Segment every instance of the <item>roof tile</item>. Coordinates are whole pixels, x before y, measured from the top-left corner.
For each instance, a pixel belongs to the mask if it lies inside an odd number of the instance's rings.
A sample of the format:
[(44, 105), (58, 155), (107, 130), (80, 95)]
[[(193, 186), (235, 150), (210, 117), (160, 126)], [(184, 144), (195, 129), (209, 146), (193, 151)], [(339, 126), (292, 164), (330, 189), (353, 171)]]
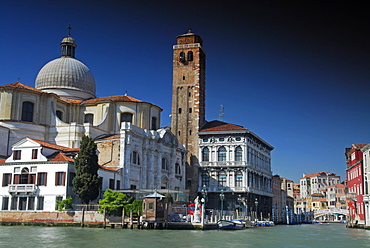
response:
[(213, 120), (215, 121), (207, 122), (200, 130), (200, 132), (219, 131), (225, 131), (242, 130), (249, 130), (241, 126), (232, 124), (216, 120)]

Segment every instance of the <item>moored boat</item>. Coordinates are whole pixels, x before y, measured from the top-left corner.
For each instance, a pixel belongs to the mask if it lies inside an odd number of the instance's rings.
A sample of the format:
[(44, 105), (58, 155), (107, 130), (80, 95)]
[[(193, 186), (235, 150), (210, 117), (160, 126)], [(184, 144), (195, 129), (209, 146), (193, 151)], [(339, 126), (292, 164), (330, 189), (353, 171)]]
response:
[(275, 225), (273, 221), (258, 221), (254, 222), (256, 226), (273, 226)]
[(219, 229), (224, 230), (242, 230), (246, 228), (246, 222), (245, 222), (240, 219), (234, 219), (232, 220), (220, 220), (218, 221), (218, 225)]

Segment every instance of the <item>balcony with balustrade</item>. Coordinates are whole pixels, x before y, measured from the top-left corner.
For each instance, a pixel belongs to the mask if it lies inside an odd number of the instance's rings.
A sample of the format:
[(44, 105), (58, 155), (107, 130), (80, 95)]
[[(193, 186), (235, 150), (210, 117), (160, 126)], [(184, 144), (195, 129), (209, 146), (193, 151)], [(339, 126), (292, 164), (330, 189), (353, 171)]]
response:
[(8, 186), (8, 192), (11, 194), (21, 194), (19, 193), (26, 194), (31, 194), (36, 193), (37, 188), (36, 184), (11, 184), (9, 185)]

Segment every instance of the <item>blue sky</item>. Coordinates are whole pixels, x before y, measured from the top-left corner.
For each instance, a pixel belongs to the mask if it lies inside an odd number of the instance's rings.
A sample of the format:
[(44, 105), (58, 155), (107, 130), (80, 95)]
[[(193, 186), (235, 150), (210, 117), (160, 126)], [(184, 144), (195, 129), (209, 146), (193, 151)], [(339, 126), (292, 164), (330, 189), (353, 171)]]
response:
[(369, 106), (370, 78), (369, 68), (370, 40), (366, 7), (350, 1), (340, 4), (335, 1), (286, 1), (229, 1), (221, 3), (214, 1), (108, 1), (10, 1), (4, 0), (0, 10), (1, 32), (0, 85), (18, 81), (33, 87), (37, 73), (44, 64), (60, 55), (59, 43), (68, 33), (66, 28), (70, 22), (73, 28), (71, 34), (77, 43), (76, 57), (90, 68), (96, 80), (98, 96), (122, 95), (127, 92), (130, 96), (153, 103), (163, 108), (161, 126), (170, 126), (172, 69), (172, 47), (176, 41), (176, 36), (187, 32), (189, 26), (196, 33), (202, 36), (207, 57), (206, 91), (206, 117), (208, 121), (219, 119), (221, 104), (225, 109), (224, 121), (248, 128), (275, 147), (272, 153), (272, 165), (273, 173), (298, 181), (302, 174), (326, 171), (337, 173), (344, 179), (345, 173), (344, 149), (352, 144), (370, 144), (369, 130), (370, 124)]

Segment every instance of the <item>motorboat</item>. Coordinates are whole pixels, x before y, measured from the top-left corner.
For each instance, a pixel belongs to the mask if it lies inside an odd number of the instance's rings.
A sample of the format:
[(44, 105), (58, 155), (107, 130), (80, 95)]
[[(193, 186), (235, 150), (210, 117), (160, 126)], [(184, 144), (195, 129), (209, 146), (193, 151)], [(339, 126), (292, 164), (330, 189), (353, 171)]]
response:
[(245, 224), (247, 223), (240, 219), (234, 219), (230, 220), (220, 220), (218, 221), (218, 225), (219, 229), (224, 230), (241, 230), (246, 229), (247, 225)]

